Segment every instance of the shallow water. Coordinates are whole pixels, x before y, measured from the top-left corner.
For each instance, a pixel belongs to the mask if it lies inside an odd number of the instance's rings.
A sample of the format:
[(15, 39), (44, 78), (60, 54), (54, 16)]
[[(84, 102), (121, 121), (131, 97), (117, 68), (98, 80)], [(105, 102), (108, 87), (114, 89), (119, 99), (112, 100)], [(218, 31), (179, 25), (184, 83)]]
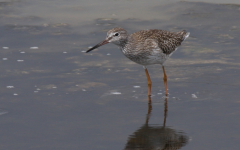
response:
[[(1, 59), (0, 82), (0, 127), (0, 149), (36, 149), (52, 150), (57, 149), (78, 149), (85, 150), (98, 149), (102, 150), (119, 149), (135, 149), (139, 146), (143, 149), (170, 148), (190, 150), (215, 149), (222, 150), (239, 148), (240, 115), (239, 86), (240, 62), (239, 58), (240, 6), (236, 4), (217, 4), (194, 2), (159, 1), (155, 0), (150, 2), (133, 0), (125, 1), (102, 0), (80, 1), (76, 0), (64, 1), (42, 1), (15, 0), (0, 3), (0, 31), (1, 35), (0, 44)], [(165, 64), (165, 68), (168, 76), (169, 99), (164, 98), (164, 88), (161, 66), (157, 65), (147, 67), (153, 82), (152, 93), (152, 104), (148, 105), (147, 90), (147, 82), (143, 68), (124, 57), (115, 45), (111, 44), (106, 45), (88, 54), (84, 53), (88, 48), (103, 40), (106, 35), (106, 31), (117, 26), (123, 27), (131, 33), (143, 29), (155, 28), (176, 31), (184, 29), (191, 32), (190, 36)]]

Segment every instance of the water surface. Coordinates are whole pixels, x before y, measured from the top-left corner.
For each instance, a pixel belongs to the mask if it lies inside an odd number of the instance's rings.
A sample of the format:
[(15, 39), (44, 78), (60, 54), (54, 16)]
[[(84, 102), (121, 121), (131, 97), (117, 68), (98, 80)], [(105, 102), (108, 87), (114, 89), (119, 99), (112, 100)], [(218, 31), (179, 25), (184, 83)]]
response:
[[(150, 2), (133, 0), (127, 1), (97, 0), (83, 1), (72, 0), (68, 1), (37, 1), (19, 0), (2, 2), (0, 4), (1, 59), (0, 82), (0, 123), (1, 129), (0, 148), (9, 150), (20, 149), (51, 150), (58, 149), (79, 149), (86, 150), (97, 149), (101, 150), (120, 149), (135, 149), (139, 146), (143, 149), (170, 148), (190, 150), (215, 149), (222, 150), (239, 148), (240, 115), (239, 86), (240, 63), (239, 58), (240, 6), (236, 4), (217, 4), (196, 2), (168, 1), (160, 1), (154, 0)], [(116, 46), (112, 44), (106, 45), (88, 54), (84, 53), (89, 47), (96, 44), (104, 39), (108, 30), (119, 25), (124, 28), (130, 33), (143, 29), (163, 29), (172, 31), (187, 30), (192, 34), (166, 63), (165, 67), (168, 77), (169, 99), (164, 98), (164, 88), (161, 66), (157, 65), (147, 67), (153, 82), (152, 93), (152, 103), (148, 105), (147, 90), (147, 82), (143, 68), (124, 57)]]

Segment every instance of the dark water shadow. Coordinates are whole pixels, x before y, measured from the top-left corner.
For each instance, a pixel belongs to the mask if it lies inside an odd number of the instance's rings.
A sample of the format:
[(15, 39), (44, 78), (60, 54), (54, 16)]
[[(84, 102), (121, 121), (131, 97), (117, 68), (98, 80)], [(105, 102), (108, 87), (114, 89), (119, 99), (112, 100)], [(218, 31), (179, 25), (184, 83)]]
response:
[(178, 131), (171, 127), (166, 126), (167, 115), (168, 109), (168, 100), (166, 96), (164, 104), (164, 116), (163, 123), (162, 125), (158, 124), (149, 124), (149, 122), (151, 115), (152, 109), (152, 105), (151, 101), (149, 101), (148, 106), (148, 114), (147, 112), (145, 123), (137, 130), (131, 135), (129, 136), (128, 141), (124, 149), (125, 150), (152, 150), (156, 149), (161, 150), (166, 150), (179, 149), (186, 145), (188, 143), (189, 137), (182, 131)]

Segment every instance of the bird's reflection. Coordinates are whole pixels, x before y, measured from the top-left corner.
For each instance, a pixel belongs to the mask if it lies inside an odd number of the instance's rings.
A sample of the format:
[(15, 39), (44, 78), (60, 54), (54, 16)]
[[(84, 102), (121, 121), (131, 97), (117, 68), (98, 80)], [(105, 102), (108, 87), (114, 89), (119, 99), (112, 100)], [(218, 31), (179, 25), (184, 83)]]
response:
[(179, 149), (187, 144), (188, 140), (188, 138), (183, 132), (179, 132), (172, 128), (166, 126), (166, 121), (168, 108), (167, 103), (167, 98), (165, 98), (164, 109), (164, 114), (163, 125), (153, 125), (149, 124), (149, 121), (151, 116), (152, 106), (150, 97), (149, 96), (148, 111), (145, 123), (142, 127), (129, 136), (128, 141), (126, 145), (124, 150), (175, 150)]

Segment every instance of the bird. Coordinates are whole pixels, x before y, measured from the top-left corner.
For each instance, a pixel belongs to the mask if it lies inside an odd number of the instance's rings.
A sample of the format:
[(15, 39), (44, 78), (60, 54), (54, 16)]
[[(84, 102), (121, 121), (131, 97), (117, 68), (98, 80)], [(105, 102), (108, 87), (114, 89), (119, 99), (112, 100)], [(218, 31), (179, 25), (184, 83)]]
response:
[(87, 50), (86, 53), (88, 53), (93, 50), (99, 47), (108, 43), (112, 43), (118, 46), (123, 54), (129, 59), (134, 62), (143, 66), (146, 74), (148, 85), (148, 97), (151, 97), (151, 90), (152, 82), (149, 74), (147, 68), (148, 65), (160, 64), (162, 66), (163, 74), (163, 78), (165, 90), (165, 95), (168, 96), (167, 81), (167, 77), (164, 66), (165, 61), (175, 52), (185, 39), (189, 37), (190, 33), (184, 30), (177, 32), (172, 32), (164, 30), (157, 29), (153, 29), (141, 30), (134, 33), (130, 34), (124, 29), (120, 27), (115, 27), (107, 32), (106, 39)]

